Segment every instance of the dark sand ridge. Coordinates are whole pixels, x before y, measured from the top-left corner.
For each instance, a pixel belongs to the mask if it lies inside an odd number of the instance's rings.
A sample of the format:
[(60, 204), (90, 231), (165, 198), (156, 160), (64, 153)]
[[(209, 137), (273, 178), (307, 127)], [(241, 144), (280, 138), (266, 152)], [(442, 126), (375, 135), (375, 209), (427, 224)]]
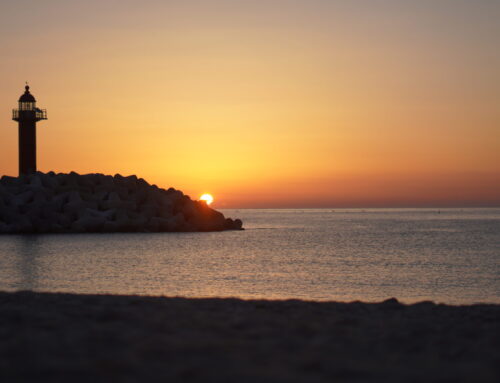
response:
[(247, 301), (236, 299), (194, 299), (134, 296), (86, 295), (28, 292), (10, 293), (2, 292), (0, 296), (0, 380), (4, 382), (192, 382), (497, 382), (500, 375), (500, 305), (445, 306), (426, 302), (404, 306), (394, 299), (374, 304), (356, 302), (352, 303), (290, 301)]
[(73, 172), (68, 174), (42, 173), (39, 172), (19, 177), (3, 176), (0, 180), (0, 234), (31, 233), (130, 232), (204, 231), (242, 230), (242, 222), (238, 219), (225, 218), (223, 214), (207, 206), (204, 201), (194, 201), (180, 191), (172, 188), (162, 189), (134, 175), (126, 177), (120, 175), (108, 176), (101, 174), (92, 174), (80, 175)]

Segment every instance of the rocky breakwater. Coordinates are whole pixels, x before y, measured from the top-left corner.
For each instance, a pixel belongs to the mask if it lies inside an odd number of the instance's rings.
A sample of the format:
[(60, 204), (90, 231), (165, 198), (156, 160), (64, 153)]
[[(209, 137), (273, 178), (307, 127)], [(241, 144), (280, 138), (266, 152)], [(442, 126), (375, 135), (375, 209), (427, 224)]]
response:
[(158, 232), (203, 231), (242, 230), (242, 220), (225, 218), (223, 214), (207, 206), (204, 201), (194, 201), (180, 191), (172, 188), (166, 190), (150, 184), (143, 179), (131, 176), (92, 174), (80, 175), (73, 172), (69, 174), (42, 173), (38, 172), (27, 176), (15, 177), (3, 176), (0, 181), (0, 233), (69, 233), (92, 232)]

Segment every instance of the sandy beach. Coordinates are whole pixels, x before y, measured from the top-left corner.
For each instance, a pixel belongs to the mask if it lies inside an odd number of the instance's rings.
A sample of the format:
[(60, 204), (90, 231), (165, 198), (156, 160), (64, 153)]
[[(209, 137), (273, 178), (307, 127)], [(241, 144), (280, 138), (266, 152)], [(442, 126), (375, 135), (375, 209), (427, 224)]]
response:
[(311, 302), (295, 300), (279, 301), (224, 299), (194, 299), (159, 297), (95, 295), (21, 292), (15, 293), (1, 292), (0, 297), (0, 379), (4, 382), (140, 382), (156, 381), (215, 382), (365, 382), (496, 382), (500, 374), (500, 305), (448, 306), (425, 302), (405, 306), (394, 299), (379, 303), (363, 303)]

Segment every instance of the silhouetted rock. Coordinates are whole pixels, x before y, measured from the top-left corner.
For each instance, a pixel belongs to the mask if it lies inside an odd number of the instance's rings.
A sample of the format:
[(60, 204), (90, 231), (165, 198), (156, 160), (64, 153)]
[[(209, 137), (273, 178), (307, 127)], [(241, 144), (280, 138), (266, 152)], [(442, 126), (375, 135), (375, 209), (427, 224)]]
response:
[(38, 172), (30, 175), (24, 175), (19, 178), (4, 176), (0, 179), (0, 233), (99, 232), (161, 232), (242, 230), (242, 223), (240, 219), (233, 220), (212, 209), (203, 201), (194, 201), (180, 191), (172, 188), (166, 190), (150, 184), (134, 175), (125, 177), (119, 174), (108, 176), (101, 174), (78, 175), (75, 171), (68, 174), (42, 173)]

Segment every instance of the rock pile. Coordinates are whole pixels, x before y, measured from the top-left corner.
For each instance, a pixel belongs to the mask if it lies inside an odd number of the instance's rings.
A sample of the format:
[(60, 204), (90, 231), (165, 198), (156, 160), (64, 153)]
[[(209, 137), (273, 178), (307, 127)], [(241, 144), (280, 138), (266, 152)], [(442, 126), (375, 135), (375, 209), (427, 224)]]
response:
[(66, 233), (95, 232), (155, 232), (242, 230), (242, 223), (240, 219), (233, 220), (207, 206), (204, 201), (194, 201), (180, 191), (172, 188), (165, 190), (149, 184), (143, 179), (134, 175), (126, 177), (120, 175), (110, 176), (99, 174), (80, 175), (73, 172), (69, 174), (42, 173), (38, 172), (27, 176), (15, 177), (3, 176), (0, 181), (0, 233)]

